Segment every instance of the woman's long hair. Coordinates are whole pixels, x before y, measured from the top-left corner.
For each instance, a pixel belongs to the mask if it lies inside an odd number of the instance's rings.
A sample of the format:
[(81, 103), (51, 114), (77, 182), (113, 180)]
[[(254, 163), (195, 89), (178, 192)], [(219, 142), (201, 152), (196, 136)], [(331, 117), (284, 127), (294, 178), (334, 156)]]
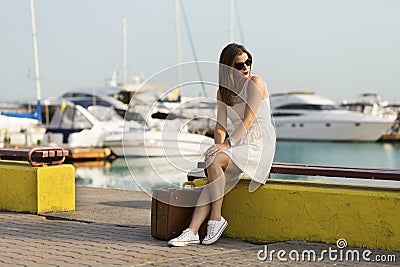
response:
[(252, 56), (248, 50), (242, 45), (234, 43), (229, 44), (222, 50), (219, 61), (220, 65), (219, 66), (219, 90), (222, 102), (223, 102), (229, 106), (233, 106), (234, 104), (233, 100), (236, 95), (235, 90), (234, 74), (235, 71), (234, 66), (235, 58), (240, 55), (244, 53), (248, 54), (248, 58), (252, 59)]

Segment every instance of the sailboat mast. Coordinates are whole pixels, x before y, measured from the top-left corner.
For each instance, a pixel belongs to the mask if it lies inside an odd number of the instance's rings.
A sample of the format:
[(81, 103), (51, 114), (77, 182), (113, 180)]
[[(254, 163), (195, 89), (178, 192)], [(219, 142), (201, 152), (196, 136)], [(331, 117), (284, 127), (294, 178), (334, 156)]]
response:
[(37, 41), (36, 24), (35, 17), (34, 4), (34, 0), (30, 0), (31, 10), (32, 28), (33, 42), (34, 54), (35, 74), (36, 85), (37, 95), (37, 100), (40, 101), (41, 97), (41, 87), (39, 75), (39, 67), (38, 50)]
[(233, 43), (234, 41), (234, 0), (230, 0), (230, 43)]
[(123, 35), (123, 82), (123, 86), (126, 86), (127, 84), (127, 21), (125, 17), (123, 17), (123, 23), (122, 27)]
[(33, 112), (25, 113), (2, 112), (0, 114), (3, 115), (12, 117), (36, 119), (37, 120), (38, 120), (40, 124), (42, 121), (41, 98), (41, 88), (39, 74), (38, 50), (37, 41), (36, 26), (35, 19), (34, 4), (34, 0), (30, 0), (31, 13), (32, 27), (33, 42), (34, 54), (35, 76), (37, 93), (37, 104), (35, 109)]
[(177, 51), (178, 71), (178, 84), (180, 85), (182, 82), (182, 71), (181, 67), (182, 59), (181, 37), (180, 26), (180, 8), (179, 1), (181, 0), (175, 0), (175, 17), (176, 35)]

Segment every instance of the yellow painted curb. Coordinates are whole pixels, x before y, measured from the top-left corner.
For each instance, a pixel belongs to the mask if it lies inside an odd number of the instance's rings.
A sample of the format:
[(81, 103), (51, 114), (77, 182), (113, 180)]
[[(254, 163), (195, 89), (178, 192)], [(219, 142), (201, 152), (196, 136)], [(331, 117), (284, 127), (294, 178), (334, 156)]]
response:
[(274, 242), (290, 240), (313, 241), (328, 243), (335, 243), (338, 239), (343, 238), (347, 240), (349, 246), (386, 249), (391, 250), (400, 250), (400, 188), (376, 188), (365, 186), (333, 185), (309, 182), (290, 182), (270, 180), (253, 193), (248, 193), (248, 181), (242, 180), (234, 189), (225, 196), (222, 212), (229, 224), (225, 232), (228, 236), (251, 241)]
[(24, 163), (18, 163), (2, 161), (0, 163), (0, 210), (7, 211), (11, 211), (35, 213), (62, 211), (68, 211), (75, 210), (75, 170), (73, 166), (68, 164), (58, 165), (52, 166), (34, 167)]

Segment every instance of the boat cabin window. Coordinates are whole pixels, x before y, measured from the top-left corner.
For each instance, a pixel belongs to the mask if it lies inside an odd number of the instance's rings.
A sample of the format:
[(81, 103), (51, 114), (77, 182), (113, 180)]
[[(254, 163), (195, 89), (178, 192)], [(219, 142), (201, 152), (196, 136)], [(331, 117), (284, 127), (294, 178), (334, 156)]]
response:
[(88, 109), (93, 116), (100, 121), (109, 121), (122, 120), (121, 116), (116, 112), (114, 108), (110, 107), (95, 105), (97, 106), (92, 106), (88, 107)]
[(90, 129), (92, 126), (90, 122), (83, 116), (83, 114), (71, 106), (68, 106), (63, 109), (60, 108), (56, 110), (52, 118), (49, 128), (52, 129)]
[(295, 110), (293, 109), (300, 110), (337, 110), (341, 109), (339, 106), (335, 105), (324, 105), (306, 104), (288, 104), (277, 107), (276, 109), (288, 109)]
[(73, 128), (76, 129), (88, 129), (92, 128), (92, 125), (80, 111), (76, 110), (75, 111), (75, 115), (73, 124)]

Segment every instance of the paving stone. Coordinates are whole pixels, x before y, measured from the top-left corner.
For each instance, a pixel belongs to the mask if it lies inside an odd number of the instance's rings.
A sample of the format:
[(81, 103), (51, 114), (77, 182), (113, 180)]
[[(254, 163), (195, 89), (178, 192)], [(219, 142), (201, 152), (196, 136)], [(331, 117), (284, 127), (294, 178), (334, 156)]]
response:
[[(239, 240), (223, 237), (215, 244), (208, 246), (202, 245), (177, 248), (168, 247), (167, 242), (153, 239), (150, 234), (150, 214), (146, 211), (139, 224), (135, 225), (133, 219), (139, 210), (123, 208), (118, 211), (122, 214), (131, 213), (124, 222), (108, 216), (99, 203), (107, 202), (112, 198), (131, 197), (135, 198), (134, 194), (127, 194), (120, 196), (115, 193), (111, 196), (108, 190), (84, 190), (79, 187), (77, 192), (90, 193), (81, 195), (87, 202), (77, 199), (77, 204), (82, 210), (75, 212), (53, 214), (50, 221), (45, 216), (17, 213), (0, 212), (0, 266), (101, 266), (250, 266), (387, 266), (392, 267), (400, 264), (400, 252), (374, 250), (374, 254), (396, 255), (397, 262), (386, 263), (368, 262), (336, 262), (330, 261), (316, 262), (292, 261), (280, 262), (275, 255), (272, 261), (260, 261), (257, 257), (257, 251), (264, 249), (264, 244), (253, 244)], [(328, 248), (326, 244), (289, 241), (277, 243), (268, 244), (268, 249), (289, 251), (293, 249), (300, 251), (308, 249), (319, 251)], [(94, 216), (93, 212), (99, 213), (104, 217)], [(85, 205), (89, 208), (85, 210)]]

